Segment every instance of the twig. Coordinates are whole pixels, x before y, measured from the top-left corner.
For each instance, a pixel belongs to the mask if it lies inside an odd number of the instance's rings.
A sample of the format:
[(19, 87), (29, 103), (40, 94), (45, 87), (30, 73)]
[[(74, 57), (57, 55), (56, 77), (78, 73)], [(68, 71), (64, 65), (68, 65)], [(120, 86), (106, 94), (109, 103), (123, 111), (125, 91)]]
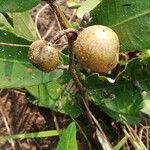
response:
[(41, 8), (36, 15), (35, 20), (35, 26), (36, 32), (38, 36), (39, 39), (41, 39), (41, 35), (40, 34), (37, 26), (38, 22), (39, 15), (40, 15), (43, 10), (49, 6), (47, 3), (46, 5)]
[[(4, 114), (1, 108), (0, 107), (0, 112), (2, 116), (6, 129), (9, 135), (11, 135), (11, 133), (8, 123)], [(15, 150), (15, 145), (13, 140), (11, 139), (9, 140), (11, 144), (13, 150)]]
[(55, 126), (56, 130), (59, 131), (60, 131), (59, 125), (57, 119), (56, 114), (55, 116), (55, 112), (52, 112), (53, 119)]
[[(146, 148), (142, 141), (140, 140), (138, 136), (131, 127), (127, 124), (125, 124), (125, 127), (122, 127), (124, 132), (129, 138), (130, 141), (135, 148), (136, 149), (141, 149), (146, 150)], [(126, 126), (126, 130), (125, 128)]]
[(88, 138), (79, 124), (72, 116), (71, 119), (75, 122), (79, 129), (86, 141), (88, 145), (89, 149), (90, 150), (92, 150), (90, 143)]
[[(142, 142), (143, 134), (145, 133), (145, 136), (147, 149), (150, 149), (149, 141), (150, 143), (149, 133), (150, 127), (148, 126), (142, 126), (142, 127), (139, 132), (139, 138)], [(144, 131), (144, 130), (146, 130), (146, 134)]]
[(105, 150), (112, 150), (112, 146), (111, 146), (109, 142), (108, 144), (108, 142), (104, 137), (103, 139), (104, 134), (103, 136), (102, 134), (98, 129), (97, 127), (96, 129), (96, 135), (98, 139), (99, 143), (101, 143), (102, 148)]
[[(55, 16), (59, 30), (60, 31), (62, 31), (63, 30), (60, 23), (58, 18), (56, 14), (53, 16)], [(64, 36), (63, 38), (63, 42), (66, 42), (66, 40)]]
[(97, 120), (92, 113), (87, 105), (85, 100), (83, 98), (83, 102), (86, 108), (87, 112), (89, 115), (90, 118), (91, 116), (90, 120), (91, 120), (95, 123), (96, 127), (96, 135), (100, 143), (104, 150), (111, 150), (112, 148), (112, 147), (105, 134), (103, 130)]
[(75, 9), (72, 14), (69, 20), (69, 22), (73, 22), (72, 21), (77, 11), (77, 9)]
[(52, 23), (52, 24), (49, 28), (45, 34), (42, 38), (42, 39), (46, 39), (51, 32), (53, 30), (56, 23), (55, 21), (53, 22)]
[(142, 136), (144, 128), (146, 130), (150, 129), (150, 126), (142, 126), (142, 127), (139, 132), (139, 136), (140, 140), (142, 140)]

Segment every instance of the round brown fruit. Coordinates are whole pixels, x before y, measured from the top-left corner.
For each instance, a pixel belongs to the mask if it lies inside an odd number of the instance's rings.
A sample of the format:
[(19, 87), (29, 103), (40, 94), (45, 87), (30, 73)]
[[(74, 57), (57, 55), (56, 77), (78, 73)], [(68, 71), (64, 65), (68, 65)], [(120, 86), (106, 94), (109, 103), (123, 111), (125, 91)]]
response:
[(90, 69), (90, 71), (100, 73), (106, 73), (112, 70), (116, 66), (118, 62), (119, 52), (119, 40), (117, 35), (113, 30), (108, 27), (100, 25), (94, 25), (86, 28), (79, 34), (75, 43), (75, 52), (80, 65), (81, 65), (82, 68), (86, 69)]
[(55, 70), (59, 64), (59, 56), (58, 52), (59, 53), (58, 49), (55, 48), (51, 46), (45, 44), (47, 43), (43, 40), (38, 40), (34, 42), (33, 42), (30, 47), (28, 53), (28, 57), (31, 63), (39, 69), (45, 72), (49, 72)]

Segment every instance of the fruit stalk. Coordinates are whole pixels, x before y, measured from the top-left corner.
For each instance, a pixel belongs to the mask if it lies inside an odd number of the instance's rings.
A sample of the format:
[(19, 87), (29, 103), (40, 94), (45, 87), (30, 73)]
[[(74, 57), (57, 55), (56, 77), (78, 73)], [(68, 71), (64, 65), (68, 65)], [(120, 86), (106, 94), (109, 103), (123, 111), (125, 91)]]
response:
[(85, 90), (78, 77), (74, 68), (74, 63), (75, 65), (74, 60), (74, 56), (73, 43), (74, 41), (70, 39), (68, 39), (68, 47), (69, 61), (69, 70), (70, 74), (74, 81), (76, 85), (79, 90), (80, 94), (83, 96), (85, 92)]
[(74, 38), (76, 38), (79, 32), (78, 31), (78, 30), (70, 28), (68, 28), (68, 29), (60, 31), (52, 38), (48, 44), (55, 44), (62, 36), (70, 34), (74, 34)]

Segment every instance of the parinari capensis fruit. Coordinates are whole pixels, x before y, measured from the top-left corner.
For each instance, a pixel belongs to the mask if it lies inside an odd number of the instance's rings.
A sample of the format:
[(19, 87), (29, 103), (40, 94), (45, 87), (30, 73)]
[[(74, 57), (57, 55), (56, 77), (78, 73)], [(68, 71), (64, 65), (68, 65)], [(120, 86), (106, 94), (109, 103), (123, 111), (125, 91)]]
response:
[(81, 67), (85, 69), (90, 69), (92, 73), (93, 72), (102, 73), (106, 73), (110, 71), (117, 65), (118, 61), (119, 53), (119, 49), (120, 45), (119, 44), (119, 40), (117, 35), (113, 30), (108, 27), (100, 25), (94, 25), (86, 28), (82, 31), (80, 33), (77, 38), (75, 42), (75, 52), (78, 60)]
[(47, 45), (45, 41), (43, 40), (38, 40), (34, 42), (33, 42), (30, 47), (28, 53), (28, 57), (31, 63), (39, 69), (45, 72), (47, 72), (47, 73), (56, 69), (60, 62), (59, 59), (59, 52), (57, 48)]

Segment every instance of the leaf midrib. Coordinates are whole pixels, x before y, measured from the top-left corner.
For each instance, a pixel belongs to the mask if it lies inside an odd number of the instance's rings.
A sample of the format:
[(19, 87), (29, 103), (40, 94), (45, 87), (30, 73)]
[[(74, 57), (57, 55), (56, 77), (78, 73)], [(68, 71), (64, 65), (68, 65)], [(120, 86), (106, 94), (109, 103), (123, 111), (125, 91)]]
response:
[(68, 134), (69, 138), (68, 136), (67, 146), (67, 150), (69, 150), (70, 146), (70, 141), (72, 141), (71, 138), (72, 133), (73, 135), (74, 130), (74, 126), (71, 126), (70, 130), (70, 134)]
[(145, 11), (144, 12), (131, 17), (116, 24), (109, 26), (113, 28), (114, 27), (124, 24), (133, 20), (141, 17), (146, 15), (150, 13), (150, 9), (149, 9)]
[(19, 64), (23, 64), (30, 65), (31, 63), (23, 61), (12, 60), (4, 59), (0, 58), (0, 62), (7, 62)]

